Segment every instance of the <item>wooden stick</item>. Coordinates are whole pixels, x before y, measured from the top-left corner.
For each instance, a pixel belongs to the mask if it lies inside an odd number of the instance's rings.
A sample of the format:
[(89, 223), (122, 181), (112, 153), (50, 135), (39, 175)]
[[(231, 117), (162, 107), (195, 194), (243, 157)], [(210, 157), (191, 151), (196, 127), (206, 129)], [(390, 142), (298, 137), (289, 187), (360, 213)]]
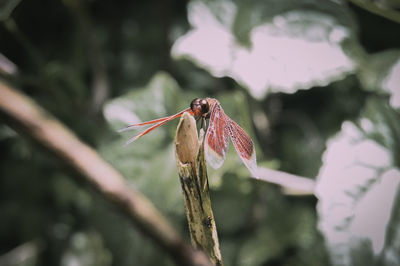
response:
[(106, 200), (111, 202), (137, 226), (139, 230), (151, 238), (161, 247), (170, 254), (178, 265), (212, 265), (203, 252), (195, 250), (184, 242), (180, 236), (147, 198), (138, 191), (134, 191), (126, 184), (122, 175), (103, 159), (99, 155), (96, 151), (82, 142), (67, 128), (29, 98), (5, 85), (0, 80), (0, 113), (7, 123), (18, 131), (32, 139), (54, 154), (60, 159), (66, 162), (81, 174), (80, 176), (96, 188)]
[(192, 244), (195, 248), (203, 250), (207, 254), (215, 265), (222, 265), (222, 259), (220, 251), (216, 226), (211, 206), (211, 202), (209, 192), (207, 172), (204, 156), (204, 132), (201, 128), (200, 138), (198, 138), (196, 123), (193, 117), (186, 112), (182, 117), (178, 126), (175, 141), (175, 149), (179, 175), (183, 192), (187, 217)]

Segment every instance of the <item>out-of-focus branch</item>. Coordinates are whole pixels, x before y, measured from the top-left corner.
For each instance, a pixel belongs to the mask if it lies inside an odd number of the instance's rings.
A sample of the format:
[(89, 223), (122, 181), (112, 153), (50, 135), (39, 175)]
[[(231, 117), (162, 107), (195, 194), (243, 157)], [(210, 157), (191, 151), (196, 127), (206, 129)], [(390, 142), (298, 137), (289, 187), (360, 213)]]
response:
[(315, 181), (309, 178), (303, 177), (276, 170), (269, 169), (264, 167), (258, 167), (257, 174), (257, 178), (264, 181), (271, 183), (276, 184), (281, 186), (284, 193), (288, 195), (314, 195)]
[(117, 207), (144, 233), (152, 239), (173, 257), (178, 265), (212, 265), (204, 253), (195, 250), (190, 246), (185, 244), (183, 240), (167, 221), (164, 217), (145, 196), (127, 186), (122, 175), (104, 160), (99, 155), (95, 150), (83, 143), (68, 129), (57, 120), (26, 96), (14, 90), (0, 81), (0, 113), (5, 119), (7, 123), (21, 133), (29, 137), (43, 146), (80, 173), (82, 178), (94, 186), (103, 196)]

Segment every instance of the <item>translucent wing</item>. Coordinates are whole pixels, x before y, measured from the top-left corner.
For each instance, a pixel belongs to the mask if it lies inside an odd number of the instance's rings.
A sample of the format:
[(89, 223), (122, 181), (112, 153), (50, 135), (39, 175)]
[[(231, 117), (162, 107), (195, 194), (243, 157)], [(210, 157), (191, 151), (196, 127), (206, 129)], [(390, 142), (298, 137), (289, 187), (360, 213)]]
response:
[(233, 144), (239, 156), (243, 162), (249, 170), (254, 177), (258, 177), (256, 175), (257, 166), (255, 149), (253, 143), (251, 139), (243, 129), (235, 122), (225, 114), (227, 122), (227, 130)]
[(137, 127), (141, 126), (154, 124), (159, 123), (165, 121), (170, 121), (170, 120), (181, 116), (185, 112), (191, 112), (191, 110), (192, 109), (188, 108), (176, 114), (169, 116), (152, 120), (151, 121), (147, 121), (140, 123), (134, 124), (118, 130), (119, 133), (126, 131), (134, 129)]
[(226, 116), (219, 103), (219, 102), (213, 99), (212, 104), (210, 104), (210, 118), (206, 136), (205, 139), (205, 153), (207, 162), (215, 169), (219, 168), (224, 162), (229, 142), (228, 136)]
[(134, 129), (136, 127), (146, 125), (150, 125), (155, 124), (143, 132), (129, 139), (125, 144), (126, 145), (127, 145), (133, 142), (139, 138), (152, 131), (162, 125), (170, 121), (183, 115), (183, 113), (188, 112), (191, 114), (193, 114), (190, 108), (188, 108), (176, 114), (170, 116), (157, 119), (140, 123), (128, 126), (128, 127), (118, 130), (118, 132), (123, 132), (125, 131)]

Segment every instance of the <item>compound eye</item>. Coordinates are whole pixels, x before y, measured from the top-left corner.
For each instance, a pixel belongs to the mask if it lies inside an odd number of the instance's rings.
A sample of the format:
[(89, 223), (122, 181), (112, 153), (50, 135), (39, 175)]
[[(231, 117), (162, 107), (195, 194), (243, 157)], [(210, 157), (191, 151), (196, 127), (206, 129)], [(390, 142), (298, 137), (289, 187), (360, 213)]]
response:
[(199, 105), (199, 101), (202, 99), (196, 98), (194, 99), (193, 99), (190, 105), (190, 107), (192, 110), (196, 110), (194, 109)]
[(202, 109), (202, 113), (204, 114), (208, 112), (209, 110), (209, 105), (207, 101), (208, 100), (202, 99), (200, 103)]

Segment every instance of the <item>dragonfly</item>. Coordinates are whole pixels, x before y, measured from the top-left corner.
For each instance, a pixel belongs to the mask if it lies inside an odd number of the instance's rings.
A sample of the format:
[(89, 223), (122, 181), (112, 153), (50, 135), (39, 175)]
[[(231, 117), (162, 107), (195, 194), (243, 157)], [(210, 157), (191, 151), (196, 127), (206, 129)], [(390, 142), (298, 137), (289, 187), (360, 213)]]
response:
[[(229, 144), (229, 137), (239, 156), (244, 164), (249, 170), (252, 175), (256, 176), (257, 165), (256, 160), (256, 154), (253, 142), (246, 132), (234, 121), (230, 117), (226, 115), (219, 102), (213, 98), (197, 98), (191, 101), (190, 107), (173, 115), (131, 125), (121, 129), (117, 132), (122, 132), (134, 129), (140, 126), (152, 125), (148, 129), (137, 135), (129, 139), (126, 143), (126, 145), (131, 143), (150, 132), (168, 122), (176, 118), (180, 117), (186, 112), (198, 119), (202, 119), (202, 127), (207, 129), (206, 130), (204, 151), (205, 150), (206, 161), (215, 169), (220, 168), (225, 160)], [(209, 126), (206, 128), (206, 120), (209, 119)]]

